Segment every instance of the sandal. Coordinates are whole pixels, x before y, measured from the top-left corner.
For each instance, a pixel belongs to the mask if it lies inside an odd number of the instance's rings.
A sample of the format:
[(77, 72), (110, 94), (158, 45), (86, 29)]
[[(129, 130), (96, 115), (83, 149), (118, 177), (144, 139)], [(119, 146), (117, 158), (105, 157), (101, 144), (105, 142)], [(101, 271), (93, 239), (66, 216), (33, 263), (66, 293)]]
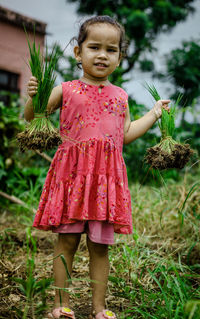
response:
[(59, 308), (55, 308), (52, 312), (53, 313), (49, 313), (47, 317), (50, 318), (65, 318), (63, 317), (67, 318), (76, 319), (74, 313), (70, 308), (66, 307), (57, 307)]
[(97, 312), (93, 311), (92, 316), (91, 314), (90, 319), (117, 319), (117, 318), (115, 314), (115, 313), (107, 309), (105, 309), (103, 310), (97, 314), (95, 313)]

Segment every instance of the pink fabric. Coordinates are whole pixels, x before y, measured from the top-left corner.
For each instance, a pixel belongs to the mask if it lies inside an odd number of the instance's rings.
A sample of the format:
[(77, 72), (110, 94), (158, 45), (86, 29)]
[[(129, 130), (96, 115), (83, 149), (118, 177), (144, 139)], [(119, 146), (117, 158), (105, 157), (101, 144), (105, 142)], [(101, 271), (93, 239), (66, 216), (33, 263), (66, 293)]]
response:
[(60, 113), (60, 133), (64, 142), (59, 146), (49, 169), (43, 189), (38, 209), (34, 221), (33, 226), (44, 230), (50, 230), (62, 224), (67, 224), (86, 220), (107, 221), (114, 224), (114, 231), (118, 233), (127, 234), (132, 233), (131, 199), (128, 184), (126, 168), (122, 154), (125, 111), (127, 107), (127, 95), (125, 91), (118, 87), (111, 84), (102, 88), (102, 92), (99, 92), (99, 87), (94, 85), (88, 85), (79, 80), (73, 80), (75, 81), (62, 83), (63, 95), (63, 103)]
[(71, 224), (67, 224), (61, 225), (51, 231), (55, 232), (53, 233), (86, 233), (92, 242), (103, 244), (107, 244), (111, 245), (114, 244), (114, 229), (113, 224), (107, 223), (109, 222), (91, 221), (86, 222), (84, 221), (80, 221), (82, 222), (78, 222)]

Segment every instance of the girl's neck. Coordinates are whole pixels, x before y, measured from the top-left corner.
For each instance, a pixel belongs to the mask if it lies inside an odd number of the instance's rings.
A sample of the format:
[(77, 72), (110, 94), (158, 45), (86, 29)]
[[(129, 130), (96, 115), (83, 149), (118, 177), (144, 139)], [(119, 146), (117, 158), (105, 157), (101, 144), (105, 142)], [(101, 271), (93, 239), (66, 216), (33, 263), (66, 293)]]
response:
[(87, 84), (92, 85), (100, 86), (101, 85), (106, 86), (110, 85), (110, 83), (108, 79), (103, 80), (99, 79), (100, 80), (96, 79), (98, 80), (89, 79), (83, 76), (80, 78), (80, 82), (81, 81)]

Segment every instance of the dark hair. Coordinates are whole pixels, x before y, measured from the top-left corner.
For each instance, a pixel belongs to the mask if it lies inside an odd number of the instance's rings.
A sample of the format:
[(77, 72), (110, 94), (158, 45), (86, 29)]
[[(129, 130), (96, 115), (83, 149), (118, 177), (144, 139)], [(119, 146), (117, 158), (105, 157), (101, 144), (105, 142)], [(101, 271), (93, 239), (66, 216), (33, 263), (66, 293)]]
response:
[(88, 35), (88, 30), (89, 26), (94, 24), (103, 23), (109, 24), (115, 27), (119, 30), (120, 34), (119, 48), (121, 56), (124, 57), (125, 57), (127, 52), (128, 46), (128, 41), (125, 34), (125, 30), (123, 26), (113, 18), (109, 16), (105, 15), (95, 16), (88, 19), (81, 24), (79, 31), (78, 37), (75, 37), (71, 40), (76, 40), (78, 44), (79, 47), (81, 48), (82, 43), (85, 41)]

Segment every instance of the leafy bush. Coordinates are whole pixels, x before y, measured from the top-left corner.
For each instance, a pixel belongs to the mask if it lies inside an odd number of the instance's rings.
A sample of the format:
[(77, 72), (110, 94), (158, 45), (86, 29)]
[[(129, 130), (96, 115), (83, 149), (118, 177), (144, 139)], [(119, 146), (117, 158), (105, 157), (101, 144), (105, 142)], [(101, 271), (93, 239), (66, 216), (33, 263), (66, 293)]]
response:
[[(9, 195), (13, 195), (27, 202), (31, 202), (30, 204), (36, 203), (39, 199), (40, 194), (48, 168), (48, 162), (47, 162), (34, 152), (21, 153), (16, 142), (16, 134), (25, 128), (25, 124), (21, 115), (23, 112), (18, 100), (16, 98), (12, 100), (11, 104), (7, 106), (0, 102), (0, 133), (2, 137), (2, 142), (0, 145), (0, 173), (1, 191), (8, 193)], [(7, 201), (0, 196), (1, 203), (7, 206)]]

